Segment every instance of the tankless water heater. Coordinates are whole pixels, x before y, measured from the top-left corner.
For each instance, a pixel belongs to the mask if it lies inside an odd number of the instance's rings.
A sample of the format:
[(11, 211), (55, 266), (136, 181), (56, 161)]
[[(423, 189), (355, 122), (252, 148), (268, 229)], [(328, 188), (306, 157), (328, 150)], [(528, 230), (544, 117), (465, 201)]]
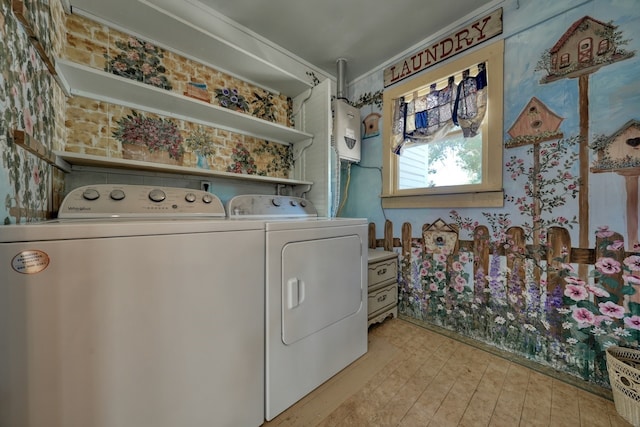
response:
[(332, 138), (338, 156), (341, 160), (345, 160), (351, 162), (359, 162), (361, 157), (360, 110), (352, 106), (342, 99), (335, 99), (333, 102), (333, 133)]

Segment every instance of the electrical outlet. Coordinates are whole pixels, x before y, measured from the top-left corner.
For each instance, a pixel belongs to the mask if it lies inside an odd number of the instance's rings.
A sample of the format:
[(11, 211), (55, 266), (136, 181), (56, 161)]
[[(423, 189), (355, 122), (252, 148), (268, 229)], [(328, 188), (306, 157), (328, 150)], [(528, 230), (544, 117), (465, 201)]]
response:
[(201, 181), (200, 184), (200, 189), (204, 191), (210, 192), (212, 185), (213, 184), (209, 181)]

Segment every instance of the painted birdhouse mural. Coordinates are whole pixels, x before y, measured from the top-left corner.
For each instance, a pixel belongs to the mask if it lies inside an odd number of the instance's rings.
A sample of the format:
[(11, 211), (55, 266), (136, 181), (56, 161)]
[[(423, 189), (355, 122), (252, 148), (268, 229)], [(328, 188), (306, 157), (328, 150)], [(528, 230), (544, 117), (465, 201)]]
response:
[(640, 176), (640, 121), (636, 120), (631, 120), (611, 136), (597, 138), (591, 147), (596, 151), (597, 157), (591, 169), (593, 173), (606, 172), (620, 172), (628, 175), (634, 171)]
[(631, 120), (611, 136), (607, 137), (602, 136), (596, 139), (591, 147), (596, 151), (597, 157), (591, 169), (593, 173), (614, 172), (624, 177), (626, 196), (626, 215), (628, 239), (633, 246), (637, 245), (639, 241), (638, 235), (639, 211), (638, 203), (640, 184), (640, 122), (636, 120)]
[(438, 219), (433, 223), (427, 226), (423, 230), (423, 238), (425, 249), (428, 253), (441, 254), (452, 254), (457, 250), (458, 242), (458, 231), (453, 227), (445, 223), (442, 219)]
[(603, 65), (619, 61), (634, 55), (634, 52), (627, 52), (619, 47), (627, 42), (622, 40), (616, 26), (611, 23), (602, 22), (589, 16), (586, 16), (573, 23), (550, 50), (544, 60), (548, 74), (541, 83), (545, 83), (562, 78), (573, 78), (586, 73), (593, 73)]
[(367, 115), (363, 121), (364, 130), (362, 138), (364, 139), (374, 137), (380, 135), (379, 124), (379, 120), (381, 116), (378, 112), (373, 112)]
[(564, 135), (558, 130), (564, 118), (557, 115), (536, 97), (532, 97), (520, 114), (508, 132), (511, 139), (505, 142), (505, 146), (508, 148), (557, 139), (561, 139)]

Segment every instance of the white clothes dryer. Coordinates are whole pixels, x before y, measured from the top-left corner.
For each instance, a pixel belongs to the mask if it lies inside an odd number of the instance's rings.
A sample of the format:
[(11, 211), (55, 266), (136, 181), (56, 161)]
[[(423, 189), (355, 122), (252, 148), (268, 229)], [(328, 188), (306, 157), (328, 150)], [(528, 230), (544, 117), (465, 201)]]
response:
[(228, 222), (220, 199), (206, 192), (162, 187), (115, 185), (96, 185), (73, 190), (63, 201), (58, 221), (0, 227), (0, 425), (25, 427), (222, 426), (260, 426), (264, 419), (264, 223), (259, 221)]
[(266, 291), (265, 324), (265, 420), (272, 419), (364, 354), (367, 350), (367, 239), (368, 227), (365, 219), (333, 218), (320, 218), (310, 202), (300, 198), (280, 196), (245, 196), (234, 197), (229, 203), (227, 210), (231, 218), (261, 218), (265, 221)]

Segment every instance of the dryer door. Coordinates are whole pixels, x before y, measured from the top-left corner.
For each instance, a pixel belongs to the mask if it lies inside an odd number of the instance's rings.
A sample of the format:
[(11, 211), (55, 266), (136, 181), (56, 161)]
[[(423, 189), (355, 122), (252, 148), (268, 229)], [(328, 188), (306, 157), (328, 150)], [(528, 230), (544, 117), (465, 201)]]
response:
[(344, 236), (287, 243), (282, 250), (282, 340), (286, 345), (290, 345), (359, 311), (362, 305), (361, 250), (361, 238), (357, 235)]

